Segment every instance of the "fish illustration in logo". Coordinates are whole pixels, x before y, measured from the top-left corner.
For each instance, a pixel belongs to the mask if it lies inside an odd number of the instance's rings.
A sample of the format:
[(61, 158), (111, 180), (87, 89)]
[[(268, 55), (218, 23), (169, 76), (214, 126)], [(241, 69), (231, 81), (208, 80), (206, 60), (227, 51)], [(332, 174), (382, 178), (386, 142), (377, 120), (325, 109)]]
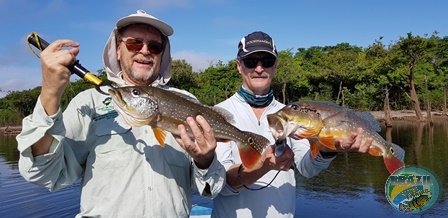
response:
[(399, 204), (399, 210), (403, 212), (411, 212), (417, 209), (418, 209), (421, 211), (424, 205), (426, 205), (430, 200), (432, 198), (427, 195), (421, 195), (415, 198), (410, 201), (406, 201)]

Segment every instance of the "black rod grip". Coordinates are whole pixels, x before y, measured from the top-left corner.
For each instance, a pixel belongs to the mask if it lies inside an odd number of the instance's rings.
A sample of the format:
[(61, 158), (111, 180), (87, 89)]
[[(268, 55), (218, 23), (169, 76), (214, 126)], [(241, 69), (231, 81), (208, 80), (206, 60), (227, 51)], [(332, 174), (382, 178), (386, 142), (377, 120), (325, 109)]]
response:
[[(94, 85), (98, 86), (102, 84), (102, 81), (88, 70), (82, 66), (79, 62), (79, 60), (76, 60), (74, 64), (70, 67), (69, 68), (72, 74), (74, 73), (88, 82)], [(28, 37), (27, 41), (41, 51), (42, 51), (49, 46), (48, 45), (50, 44), (36, 34), (38, 33), (32, 32)]]
[(41, 51), (45, 49), (49, 44), (48, 42), (47, 42), (36, 34), (37, 33), (33, 32), (28, 36), (28, 42), (30, 43)]

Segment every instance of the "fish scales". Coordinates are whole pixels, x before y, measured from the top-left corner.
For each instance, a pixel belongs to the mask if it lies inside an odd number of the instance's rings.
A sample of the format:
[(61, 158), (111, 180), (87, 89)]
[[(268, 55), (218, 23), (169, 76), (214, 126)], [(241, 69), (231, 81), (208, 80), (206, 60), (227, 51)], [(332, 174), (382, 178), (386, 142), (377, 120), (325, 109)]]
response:
[[(156, 126), (163, 129), (167, 129), (176, 134), (179, 134), (177, 127), (179, 123), (185, 125), (188, 132), (192, 132), (188, 125), (185, 121), (186, 117), (190, 116), (194, 117), (198, 115), (204, 116), (210, 124), (215, 126), (218, 125), (218, 128), (214, 132), (216, 138), (233, 140), (234, 139), (241, 141), (244, 140), (244, 135), (241, 136), (242, 132), (236, 131), (233, 125), (228, 125), (228, 123), (223, 116), (211, 108), (205, 107), (198, 107), (198, 103), (187, 100), (180, 96), (175, 95), (172, 97), (165, 101), (160, 101), (160, 114), (159, 116), (160, 120), (158, 120)], [(160, 92), (160, 95), (164, 92), (160, 90), (156, 90)], [(226, 125), (220, 125), (221, 123), (225, 123)], [(174, 119), (174, 122), (169, 119)], [(263, 150), (257, 149), (261, 151)]]
[[(317, 101), (300, 101), (290, 103), (276, 113), (268, 115), (268, 121), (275, 139), (280, 140), (288, 136), (297, 139), (306, 138), (310, 140), (310, 146), (311, 153), (315, 158), (320, 149), (324, 146), (334, 150), (336, 139), (341, 138), (347, 140), (354, 131), (355, 133), (360, 126), (364, 131), (361, 143), (365, 143), (368, 138), (372, 138), (373, 140), (368, 152), (374, 156), (382, 156), (387, 169), (391, 173), (404, 166), (403, 160), (396, 157), (404, 158), (404, 150), (399, 146), (385, 140), (378, 134), (377, 130), (379, 125), (376, 120), (372, 120), (372, 116), (358, 115), (360, 114), (350, 109), (342, 107), (331, 102)], [(400, 154), (395, 156), (396, 150)]]
[(202, 104), (197, 100), (185, 94), (156, 87), (146, 86), (142, 87), (136, 86), (126, 86), (128, 87), (111, 88), (109, 92), (113, 100), (114, 106), (117, 111), (129, 125), (137, 127), (137, 126), (150, 125), (153, 129), (155, 135), (161, 146), (164, 146), (166, 131), (179, 136), (178, 125), (182, 124), (185, 126), (188, 134), (191, 138), (195, 138), (192, 132), (186, 121), (187, 116), (195, 117), (199, 115), (203, 116), (212, 128), (217, 141), (221, 141), (226, 142), (231, 140), (235, 141), (238, 146), (241, 158), (244, 165), (249, 168), (253, 167), (260, 158), (263, 151), (270, 144), (269, 140), (262, 136), (254, 133), (240, 130), (230, 123), (232, 116), (229, 112)]

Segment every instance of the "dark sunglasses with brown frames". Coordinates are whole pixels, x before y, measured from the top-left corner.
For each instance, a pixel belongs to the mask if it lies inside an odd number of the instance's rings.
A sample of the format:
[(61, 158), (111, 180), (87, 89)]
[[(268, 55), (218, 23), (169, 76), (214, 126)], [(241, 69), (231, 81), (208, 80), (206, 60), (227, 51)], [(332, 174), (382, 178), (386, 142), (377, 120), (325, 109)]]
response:
[[(123, 39), (119, 40), (125, 43), (127, 49), (132, 52), (138, 52), (142, 49), (144, 45), (144, 41), (139, 39), (131, 38), (129, 38), (125, 40)], [(159, 54), (163, 51), (164, 47), (162, 43), (152, 40), (146, 43), (148, 49), (150, 53), (155, 54)]]

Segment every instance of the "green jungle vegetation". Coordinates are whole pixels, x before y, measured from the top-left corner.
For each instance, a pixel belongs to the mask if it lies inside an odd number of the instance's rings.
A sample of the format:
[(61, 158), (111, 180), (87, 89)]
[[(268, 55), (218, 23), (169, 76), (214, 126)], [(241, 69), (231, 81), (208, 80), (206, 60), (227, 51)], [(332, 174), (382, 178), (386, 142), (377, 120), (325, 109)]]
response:
[[(343, 43), (332, 46), (315, 46), (307, 48), (290, 49), (279, 51), (279, 65), (272, 84), (276, 99), (286, 104), (290, 102), (301, 100), (328, 100), (356, 110), (371, 111), (388, 109), (393, 110), (407, 110), (412, 109), (418, 112), (422, 109), (427, 109), (446, 112), (446, 103), (448, 84), (448, 36), (439, 37), (437, 31), (430, 35), (414, 36), (411, 32), (386, 46), (382, 41), (382, 36), (366, 48)], [(193, 72), (191, 65), (184, 60), (174, 60), (172, 64), (172, 77), (168, 85), (192, 92), (204, 104), (213, 105), (222, 101), (234, 94), (241, 84), (241, 77), (238, 72), (235, 61), (213, 63), (206, 69), (199, 72)], [(0, 99), (0, 126), (19, 125), (24, 117), (31, 114), (39, 94), (41, 86), (29, 90), (9, 92), (4, 98)], [(62, 105), (63, 110), (76, 94), (93, 86), (80, 79), (69, 84), (63, 96)], [(104, 69), (100, 69), (97, 74), (103, 81), (107, 81)]]

